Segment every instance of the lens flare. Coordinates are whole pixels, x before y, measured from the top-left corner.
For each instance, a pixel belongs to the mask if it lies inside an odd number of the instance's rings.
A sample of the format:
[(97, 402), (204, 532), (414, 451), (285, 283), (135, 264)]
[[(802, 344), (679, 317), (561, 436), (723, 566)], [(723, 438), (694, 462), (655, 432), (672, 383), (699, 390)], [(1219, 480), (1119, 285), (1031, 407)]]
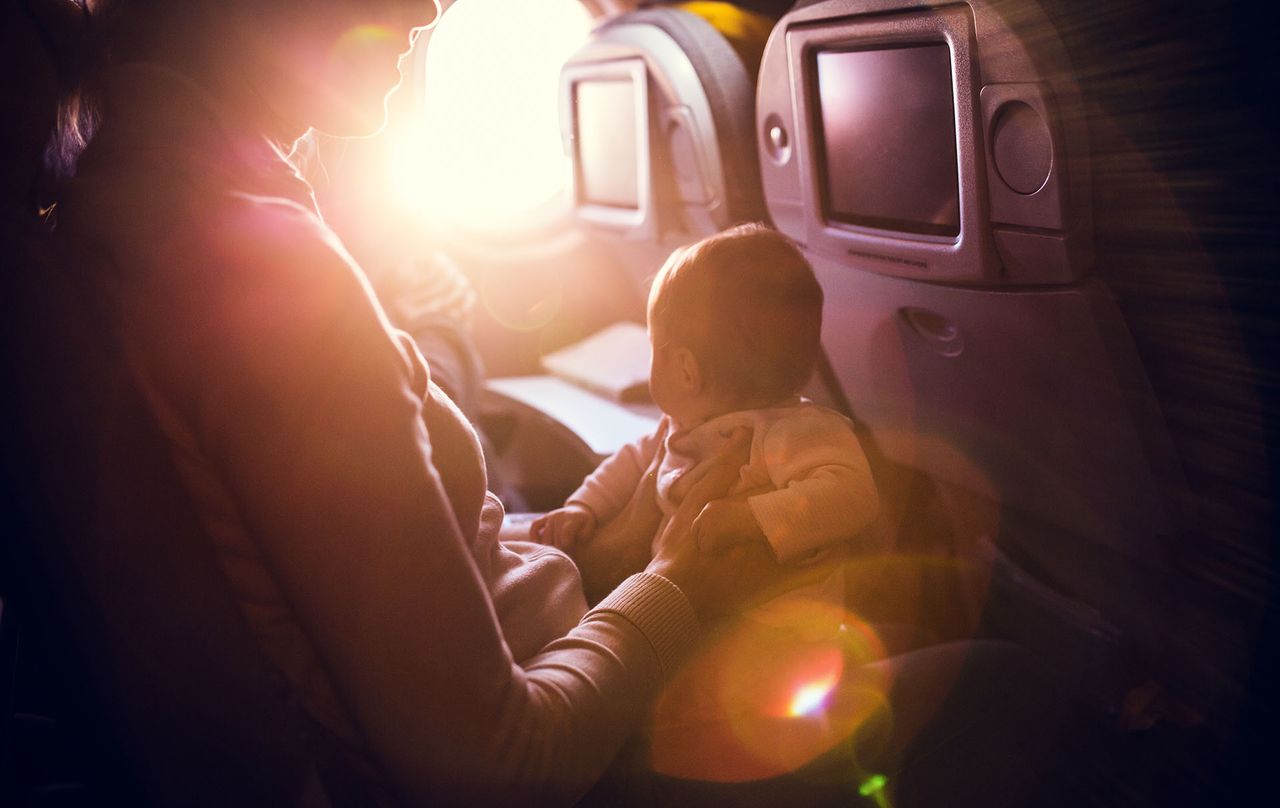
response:
[(533, 285), (505, 282), (500, 278), (487, 278), (481, 278), (478, 284), (481, 303), (492, 318), (510, 330), (535, 332), (545, 327), (562, 311), (564, 303), (563, 289), (557, 288), (539, 288)]
[(870, 796), (880, 791), (882, 791), (887, 782), (887, 778), (883, 775), (877, 774), (866, 779), (859, 787), (859, 794), (863, 796)]
[(813, 682), (808, 682), (799, 686), (795, 691), (788, 709), (788, 715), (795, 717), (815, 714), (824, 706), (827, 699), (837, 682), (837, 678), (833, 676)]
[(861, 796), (870, 798), (880, 808), (890, 808), (890, 803), (887, 793), (887, 777), (882, 774), (875, 774), (866, 778), (860, 785), (858, 791)]
[(346, 31), (339, 39), (335, 45), (335, 50), (340, 51), (372, 45), (383, 45), (395, 41), (395, 36), (387, 26), (375, 24), (360, 24)]
[[(877, 664), (885, 655), (871, 628), (844, 610), (820, 600), (784, 598), (768, 615), (768, 624), (748, 617), (723, 630), (673, 678), (655, 706), (650, 723), (650, 759), (654, 770), (669, 776), (713, 782), (746, 782), (794, 772), (820, 757), (830, 754), (856, 759), (853, 738), (888, 725), (888, 670)], [(845, 624), (861, 628), (840, 629)]]

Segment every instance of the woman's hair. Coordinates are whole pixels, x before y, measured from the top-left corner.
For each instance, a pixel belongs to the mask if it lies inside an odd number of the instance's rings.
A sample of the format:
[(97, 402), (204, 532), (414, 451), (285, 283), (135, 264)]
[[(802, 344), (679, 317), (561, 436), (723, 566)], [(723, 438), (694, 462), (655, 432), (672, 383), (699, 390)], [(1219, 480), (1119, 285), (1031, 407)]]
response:
[(20, 0), (6, 5), (0, 15), (0, 69), (5, 75), (3, 107), (9, 116), (1, 133), (5, 205), (16, 205), (33, 213), (48, 203), (52, 175), (61, 155), (60, 142), (55, 135), (72, 109), (67, 102), (83, 78), (88, 26), (84, 7), (73, 0)]
[(724, 231), (673, 253), (654, 280), (647, 307), (656, 349), (674, 343), (692, 350), (717, 392), (763, 404), (797, 393), (810, 378), (819, 354), (823, 293), (808, 262), (790, 240), (763, 224), (746, 224)]
[(63, 39), (59, 62), (65, 67), (63, 100), (58, 115), (58, 125), (46, 152), (46, 168), (60, 179), (73, 174), (76, 161), (96, 129), (102, 113), (99, 80), (108, 65), (133, 61), (153, 61), (197, 73), (218, 57), (214, 44), (218, 38), (207, 33), (210, 26), (224, 15), (228, 0), (61, 0), (23, 0), (34, 6), (74, 8), (78, 19), (75, 35)]

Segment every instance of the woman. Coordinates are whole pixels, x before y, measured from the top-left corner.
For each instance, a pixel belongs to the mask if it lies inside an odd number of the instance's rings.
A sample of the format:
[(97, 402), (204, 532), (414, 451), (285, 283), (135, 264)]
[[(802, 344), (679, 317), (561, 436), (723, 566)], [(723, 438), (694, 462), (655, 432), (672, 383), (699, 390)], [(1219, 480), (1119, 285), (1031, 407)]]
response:
[[(495, 544), (502, 508), (485, 490), (485, 471), (474, 432), (437, 387), (412, 343), (392, 331), (360, 272), (315, 211), (310, 190), (283, 161), (283, 146), (313, 126), (333, 135), (366, 135), (381, 126), (384, 96), (398, 80), (397, 58), (436, 10), (426, 0), (120, 1), (89, 4), (105, 48), (92, 84), (100, 122), (59, 205), (59, 232), (72, 251), (72, 266), (161, 440), (174, 479), (209, 539), (256, 642), (309, 716), (360, 775), (363, 793), (412, 804), (432, 800), (569, 801), (599, 776), (670, 669), (699, 634), (698, 618), (733, 601), (773, 571), (764, 554), (704, 559), (682, 541), (691, 518), (721, 483), (713, 473), (646, 572), (630, 578), (564, 635), (518, 665), (503, 637), (527, 609), (546, 611), (537, 624), (559, 626), (573, 609), (576, 572), (552, 558), (531, 589), (518, 589), (530, 569)], [(719, 469), (734, 474), (740, 460), (727, 454)]]

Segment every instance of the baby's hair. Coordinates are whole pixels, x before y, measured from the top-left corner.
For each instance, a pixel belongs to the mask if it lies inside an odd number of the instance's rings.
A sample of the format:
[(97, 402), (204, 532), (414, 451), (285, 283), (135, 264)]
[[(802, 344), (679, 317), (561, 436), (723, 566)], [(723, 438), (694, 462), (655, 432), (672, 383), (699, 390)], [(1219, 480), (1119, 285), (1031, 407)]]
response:
[(754, 223), (734, 227), (673, 252), (653, 282), (648, 303), (648, 316), (657, 349), (673, 343), (687, 347), (697, 357), (715, 390), (762, 406), (800, 391), (811, 376), (819, 354), (823, 293), (808, 262), (789, 239), (764, 224)]

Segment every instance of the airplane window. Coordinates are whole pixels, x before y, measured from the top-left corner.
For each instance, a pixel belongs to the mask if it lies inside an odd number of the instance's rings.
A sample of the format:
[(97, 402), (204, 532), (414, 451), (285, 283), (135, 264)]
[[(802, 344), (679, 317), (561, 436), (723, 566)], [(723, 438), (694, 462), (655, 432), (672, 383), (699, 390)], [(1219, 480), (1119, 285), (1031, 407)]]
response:
[(425, 104), (418, 126), (399, 140), (392, 168), (399, 197), (430, 221), (482, 229), (519, 228), (522, 216), (553, 202), (569, 207), (567, 188), (571, 173), (560, 139), (558, 116), (558, 80), (560, 68), (569, 55), (586, 40), (591, 24), (590, 16), (579, 0), (459, 0), (447, 9), (430, 38), (425, 59)]

